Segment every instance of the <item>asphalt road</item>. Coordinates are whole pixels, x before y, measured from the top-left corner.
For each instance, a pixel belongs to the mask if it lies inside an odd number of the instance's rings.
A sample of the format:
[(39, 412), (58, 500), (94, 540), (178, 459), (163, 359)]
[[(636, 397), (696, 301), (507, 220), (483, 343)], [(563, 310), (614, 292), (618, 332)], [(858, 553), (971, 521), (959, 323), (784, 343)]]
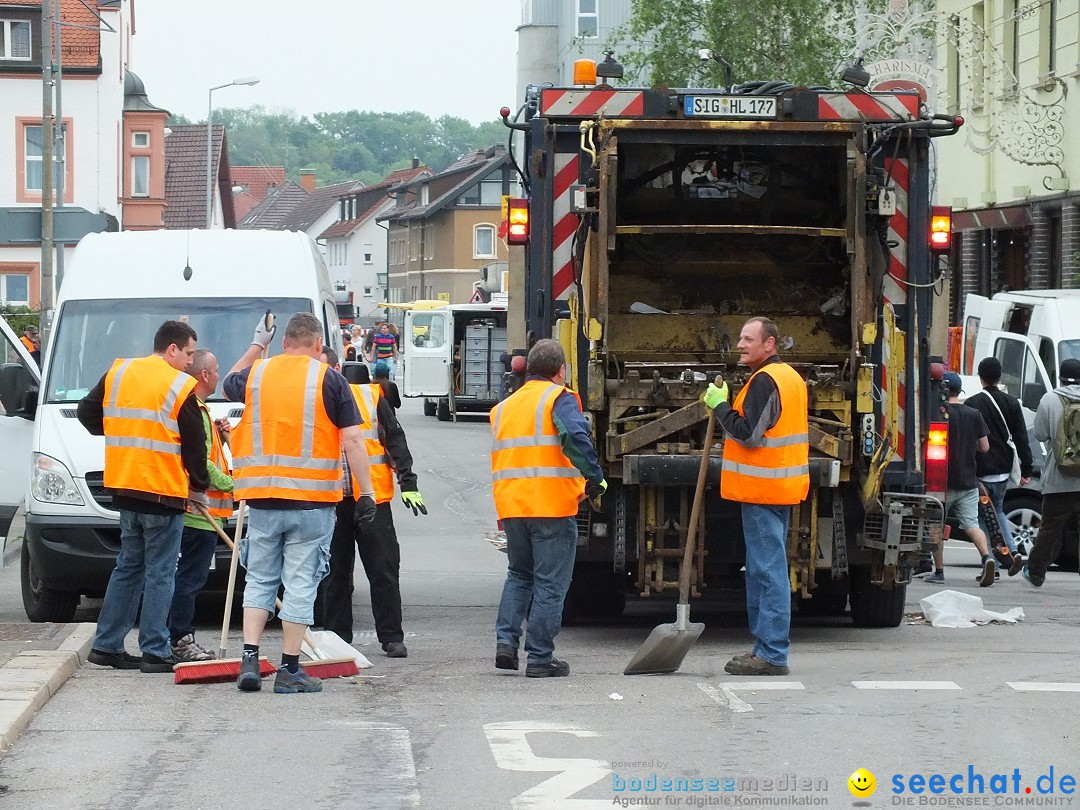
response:
[[(487, 466), (488, 430), (484, 421), (444, 424), (422, 416), (417, 402), (407, 402), (403, 415), (430, 515), (421, 518), (394, 506), (403, 555), (402, 580), (409, 659), (387, 660), (369, 632), (356, 641), (375, 666), (356, 679), (327, 682), (322, 695), (241, 694), (231, 684), (176, 686), (169, 677), (83, 667), (42, 710), (13, 749), (0, 760), (0, 808), (490, 808), (596, 808), (618, 806), (852, 806), (847, 776), (862, 766), (875, 774), (877, 787), (863, 806), (939, 804), (999, 806), (1052, 799), (1062, 807), (1075, 799), (1067, 777), (1080, 781), (1080, 577), (1052, 571), (1040, 592), (1017, 577), (983, 590), (975, 586), (976, 555), (963, 543), (947, 550), (947, 587), (981, 596), (989, 609), (1024, 608), (1023, 624), (947, 630), (907, 623), (894, 630), (853, 630), (848, 619), (798, 619), (794, 628), (790, 678), (740, 680), (724, 674), (724, 662), (750, 645), (743, 611), (693, 611), (707, 628), (676, 675), (628, 678), (619, 673), (654, 625), (674, 619), (668, 610), (635, 605), (617, 625), (565, 628), (557, 648), (573, 669), (569, 679), (533, 680), (493, 669), (493, 625), (506, 559), (484, 538), (494, 527)], [(17, 566), (0, 571), (0, 622), (22, 621)], [(371, 628), (365, 587), (357, 587), (357, 629)], [(918, 582), (909, 589), (909, 611), (937, 588)], [(215, 639), (213, 604), (207, 605), (202, 640)], [(1005, 774), (1008, 794), (990, 794), (993, 774)], [(280, 636), (272, 632), (264, 647), (276, 662)], [(945, 794), (924, 793), (913, 773)], [(95, 617), (92, 603), (79, 612), (84, 621)], [(971, 797), (981, 777), (986, 794)]]

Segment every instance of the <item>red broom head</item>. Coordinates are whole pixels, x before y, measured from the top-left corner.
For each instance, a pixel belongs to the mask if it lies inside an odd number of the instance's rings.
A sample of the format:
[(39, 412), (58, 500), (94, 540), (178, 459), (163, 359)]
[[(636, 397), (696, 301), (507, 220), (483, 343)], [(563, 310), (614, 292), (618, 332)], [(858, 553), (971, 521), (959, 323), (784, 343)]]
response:
[[(240, 659), (224, 659), (198, 662), (181, 663), (174, 667), (174, 682), (178, 684), (235, 682), (240, 673)], [(260, 657), (260, 677), (267, 677), (276, 673), (276, 668), (264, 657)]]
[(359, 674), (359, 669), (354, 658), (343, 658), (339, 659), (324, 659), (301, 662), (301, 665), (308, 674), (322, 679), (353, 676)]

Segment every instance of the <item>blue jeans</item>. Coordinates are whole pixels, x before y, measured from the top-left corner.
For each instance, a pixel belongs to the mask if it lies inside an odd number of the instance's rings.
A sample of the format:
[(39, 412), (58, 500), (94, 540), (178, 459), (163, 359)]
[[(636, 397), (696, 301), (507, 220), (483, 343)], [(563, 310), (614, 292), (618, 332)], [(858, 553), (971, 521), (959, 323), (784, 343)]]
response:
[(109, 581), (102, 608), (99, 615), (93, 648), (103, 652), (123, 652), (125, 638), (134, 626), (141, 596), (142, 610), (139, 625), (139, 646), (142, 653), (164, 658), (171, 656), (171, 645), (167, 621), (174, 591), (175, 575), (183, 525), (183, 514), (179, 512), (167, 515), (144, 514), (121, 509), (120, 513), (121, 549)]
[[(982, 481), (997, 515), (998, 521), (1008, 548), (1011, 553), (1017, 553), (1017, 549), (1008, 520), (1003, 510), (1003, 500), (1010, 482), (1007, 480), (997, 482)], [(989, 528), (980, 517), (979, 525), (989, 539)]]
[(760, 659), (775, 665), (786, 665), (788, 656), (791, 607), (791, 590), (786, 549), (791, 507), (742, 503), (741, 507), (743, 530), (746, 549), (746, 595), (750, 630), (755, 639), (753, 653)]
[(242, 607), (266, 610), (272, 617), (276, 611), (275, 602), (280, 585), (284, 585), (284, 597), (279, 615), (281, 619), (295, 624), (310, 625), (314, 623), (314, 604), (318, 585), (329, 571), (330, 545), (335, 523), (335, 504), (313, 509), (273, 509), (251, 508), (247, 536), (241, 540), (239, 552), (247, 573)]
[(522, 622), (528, 617), (528, 627), (525, 645), (529, 664), (545, 664), (551, 661), (554, 651), (554, 640), (560, 631), (563, 605), (571, 580), (576, 553), (577, 527), (575, 517), (559, 518), (507, 518), (502, 521), (507, 538), (508, 571), (501, 599), (496, 626), (497, 642), (518, 648), (522, 632)]
[(217, 534), (212, 530), (183, 526), (180, 555), (175, 578), (175, 587), (168, 622), (172, 643), (174, 644), (186, 635), (194, 633), (194, 616), (196, 596), (206, 583), (209, 575), (209, 567), (213, 558), (218, 539)]

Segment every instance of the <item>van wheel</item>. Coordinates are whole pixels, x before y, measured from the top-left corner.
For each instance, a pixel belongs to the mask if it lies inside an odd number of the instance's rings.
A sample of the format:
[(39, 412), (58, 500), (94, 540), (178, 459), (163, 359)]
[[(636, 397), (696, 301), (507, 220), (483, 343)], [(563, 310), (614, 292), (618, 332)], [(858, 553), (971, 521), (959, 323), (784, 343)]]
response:
[(435, 401), (426, 398), (423, 403), (423, 412), (425, 416), (431, 417), (436, 415), (437, 405)]
[(887, 590), (870, 583), (870, 568), (865, 565), (851, 570), (850, 600), (852, 617), (855, 627), (875, 628), (898, 627), (902, 621), (906, 597), (906, 585), (894, 585), (892, 589)]
[(451, 420), (451, 414), (448, 400), (440, 399), (438, 402), (435, 414), (439, 422), (446, 422)]
[(32, 622), (51, 622), (66, 623), (72, 621), (79, 605), (80, 597), (78, 593), (57, 590), (46, 587), (34, 572), (27, 545), (24, 538), (21, 554), (21, 581), (22, 597), (25, 613)]

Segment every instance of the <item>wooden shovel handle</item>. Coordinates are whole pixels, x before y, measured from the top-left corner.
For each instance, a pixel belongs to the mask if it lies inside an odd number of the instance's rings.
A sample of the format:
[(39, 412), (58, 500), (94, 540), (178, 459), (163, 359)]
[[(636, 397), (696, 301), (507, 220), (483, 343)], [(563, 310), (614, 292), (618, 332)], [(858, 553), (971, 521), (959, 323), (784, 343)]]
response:
[(714, 438), (715, 428), (715, 416), (711, 409), (706, 408), (708, 415), (708, 421), (701, 463), (699, 467), (690, 519), (680, 573), (679, 588), (679, 595), (680, 603), (686, 604), (689, 600), (690, 574), (694, 553), (701, 513), (703, 508), (704, 492), (706, 482), (711, 450)]

